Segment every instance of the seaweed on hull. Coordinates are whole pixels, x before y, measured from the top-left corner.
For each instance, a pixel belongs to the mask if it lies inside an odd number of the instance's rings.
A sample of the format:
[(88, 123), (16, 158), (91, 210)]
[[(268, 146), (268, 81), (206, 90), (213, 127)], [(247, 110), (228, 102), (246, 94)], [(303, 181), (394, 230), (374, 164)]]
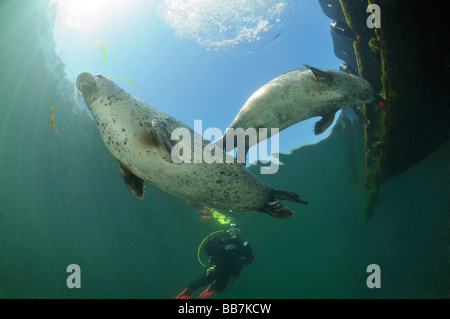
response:
[[(365, 199), (361, 207), (360, 221), (364, 222), (370, 219), (376, 202), (380, 185), (390, 177), (400, 174), (435, 150), (450, 137), (450, 114), (448, 89), (449, 85), (449, 54), (446, 28), (440, 26), (436, 17), (442, 9), (440, 3), (426, 3), (415, 1), (403, 2), (399, 1), (381, 0), (356, 1), (352, 0), (328, 1), (328, 5), (340, 6), (346, 23), (354, 34), (353, 48), (359, 75), (369, 81), (380, 94), (380, 102), (376, 105), (363, 105), (364, 118), (363, 129), (364, 139), (364, 177)], [(378, 4), (381, 12), (381, 28), (369, 28), (367, 22), (369, 15), (366, 11), (369, 4)]]

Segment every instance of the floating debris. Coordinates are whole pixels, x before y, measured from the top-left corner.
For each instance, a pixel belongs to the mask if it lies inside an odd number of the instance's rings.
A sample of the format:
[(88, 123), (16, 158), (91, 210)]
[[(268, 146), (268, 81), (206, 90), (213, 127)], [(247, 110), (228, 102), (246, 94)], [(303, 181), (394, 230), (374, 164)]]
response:
[(56, 128), (54, 122), (54, 112), (53, 105), (50, 105), (51, 111), (51, 115), (50, 126), (55, 130), (57, 134), (61, 139), (62, 141), (63, 139), (61, 135), (57, 129)]
[[(138, 88), (133, 82), (131, 79), (118, 75), (112, 75), (107, 71), (105, 72), (112, 78), (117, 78), (117, 77), (128, 81), (136, 88)], [(106, 49), (105, 45), (101, 43), (97, 40), (96, 43), (101, 46), (102, 46), (103, 56), (103, 60), (105, 68), (106, 71)]]

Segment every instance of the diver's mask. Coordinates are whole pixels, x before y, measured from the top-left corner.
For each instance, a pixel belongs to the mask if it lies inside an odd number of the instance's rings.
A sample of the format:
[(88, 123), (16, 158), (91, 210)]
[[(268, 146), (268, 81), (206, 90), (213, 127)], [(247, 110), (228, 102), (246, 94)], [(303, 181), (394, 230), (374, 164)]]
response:
[(237, 225), (232, 223), (231, 225), (230, 223), (229, 230), (228, 228), (227, 233), (232, 237), (230, 238), (234, 238), (238, 236), (240, 231), (240, 230), (237, 226)]

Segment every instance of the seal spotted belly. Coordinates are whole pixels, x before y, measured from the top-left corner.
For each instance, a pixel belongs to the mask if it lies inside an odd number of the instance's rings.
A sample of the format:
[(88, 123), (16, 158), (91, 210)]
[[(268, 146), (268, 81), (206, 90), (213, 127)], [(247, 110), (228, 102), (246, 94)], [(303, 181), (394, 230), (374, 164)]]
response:
[[(255, 127), (257, 136), (246, 141), (245, 152), (257, 142), (261, 142), (258, 128), (278, 128), (280, 132), (284, 129), (296, 123), (318, 116), (322, 117), (315, 125), (314, 131), (316, 135), (323, 133), (332, 123), (336, 112), (340, 109), (350, 105), (372, 102), (377, 98), (377, 94), (369, 83), (364, 79), (342, 71), (319, 69), (305, 64), (306, 68), (294, 70), (283, 74), (273, 79), (254, 92), (245, 103), (222, 137), (215, 144), (230, 151), (227, 147), (227, 138), (234, 129), (241, 128), (245, 130)], [(232, 134), (235, 139), (234, 144), (236, 146), (236, 137)]]
[[(76, 84), (92, 114), (105, 144), (110, 152), (119, 162), (124, 182), (132, 194), (142, 200), (144, 196), (144, 182), (148, 182), (168, 193), (183, 199), (219, 209), (229, 209), (237, 211), (251, 211), (255, 210), (267, 213), (274, 217), (285, 218), (292, 216), (293, 212), (276, 200), (285, 200), (298, 203), (308, 204), (295, 193), (271, 188), (241, 164), (226, 162), (225, 157), (229, 155), (216, 147), (216, 151), (222, 152), (224, 159), (223, 163), (178, 163), (177, 158), (172, 156), (172, 149), (175, 144), (171, 138), (172, 131), (178, 128), (187, 129), (193, 135), (198, 134), (185, 124), (126, 92), (111, 80), (101, 75), (94, 75), (84, 71), (77, 78)], [(200, 149), (212, 144), (201, 137), (192, 139), (190, 147), (192, 152), (196, 151), (195, 143), (200, 143)]]

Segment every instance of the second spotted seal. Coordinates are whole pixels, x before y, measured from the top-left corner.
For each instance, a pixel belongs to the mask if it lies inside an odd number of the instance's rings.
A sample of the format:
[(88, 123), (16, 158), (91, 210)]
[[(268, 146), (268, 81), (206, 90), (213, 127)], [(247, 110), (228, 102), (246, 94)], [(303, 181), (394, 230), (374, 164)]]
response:
[(186, 129), (193, 137), (196, 133), (187, 125), (157, 109), (125, 91), (112, 81), (104, 76), (83, 72), (77, 78), (76, 84), (81, 93), (95, 120), (103, 140), (109, 151), (119, 162), (125, 184), (133, 195), (140, 199), (144, 197), (144, 181), (150, 183), (168, 193), (186, 200), (213, 208), (240, 211), (261, 211), (278, 218), (288, 218), (294, 213), (275, 199), (286, 200), (298, 203), (307, 204), (298, 194), (271, 188), (242, 165), (224, 160), (227, 154), (200, 136), (188, 141), (188, 148), (182, 151), (194, 153), (212, 146), (223, 154), (224, 159), (221, 163), (193, 162), (182, 162), (177, 164), (178, 158), (171, 152), (177, 144), (171, 139), (174, 129)]
[[(322, 117), (315, 125), (315, 135), (323, 133), (332, 123), (336, 112), (340, 109), (355, 104), (368, 103), (373, 101), (377, 98), (377, 94), (369, 83), (364, 79), (342, 71), (318, 69), (305, 64), (306, 68), (293, 70), (285, 73), (273, 79), (254, 92), (245, 103), (222, 137), (215, 144), (229, 151), (233, 149), (227, 146), (227, 138), (230, 145), (235, 147), (237, 139), (234, 130), (240, 128), (244, 130), (255, 128), (256, 138), (250, 138), (245, 144), (245, 155), (249, 148), (261, 141), (259, 134), (259, 128), (276, 128), (280, 131), (298, 122), (318, 116)], [(229, 140), (230, 132), (235, 141)]]

